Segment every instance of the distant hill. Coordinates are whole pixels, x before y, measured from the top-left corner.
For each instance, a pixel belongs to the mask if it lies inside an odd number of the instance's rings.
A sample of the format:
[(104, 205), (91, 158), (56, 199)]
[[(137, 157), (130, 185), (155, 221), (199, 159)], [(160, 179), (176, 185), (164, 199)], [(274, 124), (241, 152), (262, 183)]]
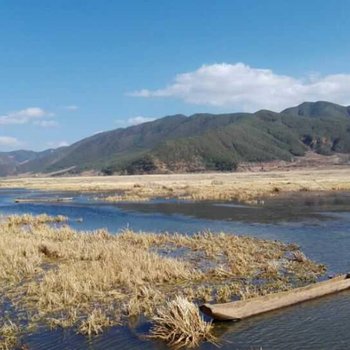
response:
[(19, 166), (24, 163), (32, 160), (36, 158), (40, 153), (40, 152), (29, 151), (23, 150), (17, 150), (19, 151), (5, 152), (0, 152), (0, 176), (3, 176), (9, 174), (14, 173)]
[(306, 102), (278, 113), (266, 110), (262, 110), (255, 113), (209, 114), (195, 114), (189, 117), (182, 115), (169, 116), (139, 125), (100, 133), (84, 139), (70, 146), (42, 152), (20, 151), (0, 153), (0, 175), (27, 173), (49, 173), (68, 169), (72, 173), (79, 173), (86, 170), (93, 170), (107, 174), (118, 173), (126, 174), (168, 172), (190, 172), (210, 170), (229, 171), (235, 170), (240, 162), (261, 162), (275, 160), (291, 160), (296, 156), (301, 156), (310, 150), (320, 154), (350, 153), (350, 108), (327, 102)]

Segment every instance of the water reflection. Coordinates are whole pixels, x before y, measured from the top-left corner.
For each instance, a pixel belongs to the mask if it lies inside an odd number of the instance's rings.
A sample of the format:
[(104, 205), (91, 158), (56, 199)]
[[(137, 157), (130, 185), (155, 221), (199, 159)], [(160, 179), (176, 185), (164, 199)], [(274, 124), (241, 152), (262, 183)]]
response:
[(238, 221), (252, 223), (268, 223), (312, 221), (312, 219), (323, 220), (332, 218), (332, 212), (350, 212), (350, 194), (346, 193), (330, 194), (326, 195), (318, 193), (314, 194), (307, 194), (299, 193), (288, 196), (275, 198), (271, 198), (264, 200), (263, 204), (251, 205), (243, 205), (239, 203), (220, 203), (207, 201), (203, 202), (158, 201), (139, 203), (119, 203), (118, 207), (128, 210), (147, 213), (161, 213), (171, 215), (175, 213), (203, 219)]

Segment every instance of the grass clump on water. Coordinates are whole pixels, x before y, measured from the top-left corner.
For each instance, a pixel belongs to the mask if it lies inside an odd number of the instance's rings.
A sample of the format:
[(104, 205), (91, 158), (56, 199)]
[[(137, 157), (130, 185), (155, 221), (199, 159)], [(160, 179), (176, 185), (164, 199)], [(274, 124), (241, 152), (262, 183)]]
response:
[(0, 325), (0, 349), (2, 350), (6, 350), (11, 349), (17, 346), (18, 344), (18, 336), (20, 332), (20, 327), (10, 320), (9, 320), (7, 321), (6, 321)]
[(157, 310), (157, 313), (153, 316), (152, 320), (154, 324), (151, 330), (150, 338), (161, 339), (171, 346), (176, 348), (181, 347), (192, 348), (196, 347), (204, 340), (215, 343), (216, 339), (212, 334), (213, 325), (211, 323), (204, 321), (199, 312), (197, 305), (182, 297), (178, 297), (175, 299), (168, 302)]
[[(196, 304), (205, 301), (227, 301), (289, 289), (296, 285), (308, 283), (324, 272), (324, 267), (302, 257), (298, 247), (278, 242), (228, 234), (205, 232), (194, 235), (141, 233), (126, 230), (114, 236), (104, 229), (86, 232), (76, 231), (63, 223), (62, 217), (34, 216), (12, 216), (0, 221), (0, 292), (10, 300), (17, 311), (28, 315), (28, 324), (46, 325), (52, 327), (73, 327), (79, 332), (90, 336), (101, 333), (108, 327), (127, 323), (130, 317), (144, 315), (155, 323), (151, 337), (158, 337), (171, 344), (191, 346), (202, 340), (210, 340), (211, 327), (200, 318)], [(162, 319), (168, 321), (161, 327)], [(61, 225), (51, 225), (57, 222)]]

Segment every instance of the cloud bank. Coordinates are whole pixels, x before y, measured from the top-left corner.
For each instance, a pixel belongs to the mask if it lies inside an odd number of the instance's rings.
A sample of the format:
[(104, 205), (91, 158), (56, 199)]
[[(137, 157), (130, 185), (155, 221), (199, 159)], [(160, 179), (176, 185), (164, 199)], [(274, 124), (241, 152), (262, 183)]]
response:
[(155, 120), (154, 118), (150, 118), (141, 116), (137, 116), (135, 117), (129, 118), (127, 121), (128, 125), (136, 125)]
[(17, 138), (8, 136), (0, 136), (0, 146), (9, 147), (15, 147), (20, 145), (21, 144)]
[(43, 109), (38, 107), (31, 107), (16, 111), (10, 112), (4, 115), (0, 115), (0, 125), (17, 125), (34, 124), (43, 127), (51, 127), (56, 126), (59, 124), (52, 120), (43, 120), (43, 118), (50, 118), (54, 116), (54, 114)]
[(221, 107), (229, 107), (237, 110), (250, 112), (262, 109), (271, 109), (277, 111), (307, 101), (325, 100), (345, 105), (350, 104), (350, 74), (337, 74), (322, 76), (310, 76), (302, 78), (296, 78), (291, 76), (277, 74), (269, 69), (254, 68), (242, 63), (230, 64), (223, 63), (219, 64), (205, 65), (194, 71), (177, 75), (172, 83), (163, 88), (155, 90), (142, 89), (128, 94), (130, 96), (149, 98), (175, 98), (191, 104)]
[(64, 141), (47, 142), (47, 146), (51, 148), (56, 148), (69, 146), (69, 143), (67, 141), (63, 140)]
[(44, 128), (53, 128), (58, 126), (59, 125), (57, 121), (53, 120), (40, 120), (36, 121), (32, 124), (40, 126)]

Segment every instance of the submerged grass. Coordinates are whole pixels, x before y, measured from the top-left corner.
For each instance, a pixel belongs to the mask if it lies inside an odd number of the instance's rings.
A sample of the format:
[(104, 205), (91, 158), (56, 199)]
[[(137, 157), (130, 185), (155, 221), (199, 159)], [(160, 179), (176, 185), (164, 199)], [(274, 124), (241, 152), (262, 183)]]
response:
[(139, 233), (126, 230), (115, 236), (104, 230), (77, 232), (66, 224), (55, 225), (51, 224), (64, 221), (64, 217), (32, 216), (12, 216), (0, 221), (0, 292), (10, 299), (18, 311), (26, 311), (29, 324), (47, 324), (51, 327), (74, 327), (78, 332), (89, 335), (98, 334), (108, 327), (125, 322), (129, 317), (143, 314), (154, 319), (153, 335), (178, 346), (194, 346), (201, 340), (210, 340), (209, 332), (212, 327), (200, 319), (197, 308), (189, 302), (216, 301), (227, 301), (238, 298), (246, 298), (274, 291), (285, 290), (313, 280), (324, 272), (324, 267), (307, 259), (295, 245), (287, 245), (279, 242), (226, 234), (206, 232), (194, 235)]
[(104, 328), (110, 327), (110, 326), (118, 324), (118, 322), (117, 321), (113, 321), (100, 309), (94, 309), (82, 323), (80, 324), (79, 329), (79, 333), (90, 336), (92, 335), (96, 335), (103, 332)]

